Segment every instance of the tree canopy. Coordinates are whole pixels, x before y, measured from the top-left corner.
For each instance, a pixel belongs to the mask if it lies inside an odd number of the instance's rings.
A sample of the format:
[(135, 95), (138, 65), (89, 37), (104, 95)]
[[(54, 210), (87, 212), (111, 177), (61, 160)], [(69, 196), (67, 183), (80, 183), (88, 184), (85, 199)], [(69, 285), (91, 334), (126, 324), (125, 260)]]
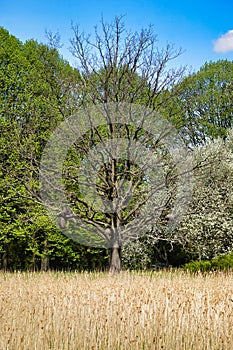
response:
[[(48, 45), (32, 40), (22, 43), (4, 28), (0, 28), (0, 218), (1, 225), (0, 244), (1, 268), (21, 269), (74, 268), (105, 268), (110, 254), (103, 248), (86, 247), (62, 234), (48, 215), (41, 198), (40, 177), (40, 167), (45, 147), (58, 128), (70, 122), (70, 116), (76, 116), (76, 130), (83, 130), (83, 124), (90, 127), (70, 145), (65, 156), (62, 171), (62, 186), (57, 186), (57, 191), (65, 191), (68, 206), (72, 208), (72, 212), (64, 212), (66, 206), (55, 208), (55, 219), (71, 232), (80, 218), (88, 224), (90, 233), (93, 227), (105, 230), (104, 240), (109, 243), (112, 271), (120, 269), (120, 253), (133, 257), (137, 249), (141, 259), (148, 267), (148, 256), (168, 244), (170, 248), (177, 244), (190, 256), (202, 259), (232, 250), (232, 136), (230, 130), (232, 126), (233, 68), (231, 61), (224, 60), (206, 63), (198, 72), (184, 77), (185, 68), (169, 69), (169, 63), (182, 53), (171, 44), (162, 49), (157, 46), (157, 38), (152, 27), (134, 33), (128, 32), (121, 18), (117, 18), (111, 23), (106, 23), (102, 19), (100, 28), (96, 28), (93, 37), (81, 32), (77, 26), (73, 26), (72, 52), (77, 59), (77, 68), (73, 67), (59, 55), (57, 37), (51, 37)], [(169, 139), (176, 145), (179, 139), (190, 148), (188, 156), (192, 158), (194, 169), (192, 204), (188, 213), (171, 234), (165, 229), (172, 218), (171, 212), (177, 197), (185, 158), (173, 158), (172, 147), (167, 148), (167, 136), (172, 134), (173, 129), (176, 136)], [(130, 227), (130, 222), (136, 223), (129, 237), (136, 238), (131, 247), (127, 245), (121, 252), (122, 241), (117, 240), (120, 226)], [(137, 219), (147, 199), (151, 210), (150, 215), (144, 215), (144, 222)], [(154, 188), (157, 197), (149, 198), (148, 185), (157, 182)], [(105, 212), (95, 208), (94, 201), (108, 208)], [(152, 221), (153, 211), (160, 207), (159, 217)], [(124, 111), (128, 120), (115, 117)], [(146, 228), (146, 236), (137, 234), (142, 227)], [(84, 228), (79, 225), (77, 230), (85, 236)], [(99, 118), (99, 125), (92, 125), (95, 118)], [(88, 111), (96, 111), (96, 116), (92, 118)], [(124, 153), (116, 141), (120, 138)], [(119, 147), (121, 155), (113, 156)], [(156, 167), (149, 165), (154, 158)], [(120, 211), (115, 209), (121, 201)], [(85, 119), (81, 111), (87, 112)], [(185, 176), (186, 184), (191, 185)]]
[(218, 60), (220, 61), (207, 63), (196, 73), (184, 78), (181, 83), (174, 88), (178, 90), (177, 108), (178, 106), (176, 121), (180, 127), (183, 135), (190, 144), (194, 145), (205, 144), (208, 140), (212, 140), (218, 137), (225, 138), (227, 134), (228, 129), (232, 128), (233, 118), (233, 62), (226, 60)]

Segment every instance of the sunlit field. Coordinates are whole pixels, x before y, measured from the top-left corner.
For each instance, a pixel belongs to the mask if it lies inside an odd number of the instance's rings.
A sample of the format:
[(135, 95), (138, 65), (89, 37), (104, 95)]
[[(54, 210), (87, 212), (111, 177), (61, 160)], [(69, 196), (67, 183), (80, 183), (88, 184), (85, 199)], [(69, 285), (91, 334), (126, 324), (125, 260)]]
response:
[(183, 272), (160, 272), (148, 273), (134, 273), (124, 272), (117, 276), (112, 276), (102, 273), (0, 273), (0, 350), (34, 349), (41, 350), (54, 349), (58, 350), (113, 349), (160, 349), (177, 350), (182, 349), (192, 350), (207, 349), (212, 350), (233, 349), (233, 274), (216, 274), (192, 276)]

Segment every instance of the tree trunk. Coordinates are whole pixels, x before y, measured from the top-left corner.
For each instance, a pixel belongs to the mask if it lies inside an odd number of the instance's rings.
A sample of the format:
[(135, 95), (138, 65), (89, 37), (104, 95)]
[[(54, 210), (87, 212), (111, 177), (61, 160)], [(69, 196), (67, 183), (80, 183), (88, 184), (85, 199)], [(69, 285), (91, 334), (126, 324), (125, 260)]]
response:
[(2, 257), (1, 269), (5, 271), (7, 271), (8, 267), (8, 244), (6, 243), (4, 243), (3, 246), (4, 251)]
[(7, 252), (5, 252), (3, 253), (2, 262), (2, 268), (5, 272), (6, 270), (7, 272), (8, 264)]
[(48, 271), (49, 267), (49, 258), (46, 254), (46, 256), (43, 256), (41, 259), (41, 271)]
[(116, 274), (120, 273), (121, 269), (121, 257), (120, 252), (121, 250), (119, 246), (114, 246), (111, 248), (110, 261), (110, 267), (109, 272), (112, 274)]
[(43, 254), (41, 258), (41, 271), (47, 271), (49, 268), (49, 257), (48, 250), (49, 246), (47, 238), (44, 243), (44, 250)]

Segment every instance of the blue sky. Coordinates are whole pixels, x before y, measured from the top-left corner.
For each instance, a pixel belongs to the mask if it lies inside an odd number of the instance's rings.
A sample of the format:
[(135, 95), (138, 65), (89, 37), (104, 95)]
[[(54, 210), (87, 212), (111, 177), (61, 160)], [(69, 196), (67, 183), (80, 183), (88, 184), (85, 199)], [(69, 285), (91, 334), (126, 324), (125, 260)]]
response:
[(46, 42), (45, 30), (59, 31), (64, 45), (61, 51), (62, 55), (73, 63), (71, 55), (68, 50), (69, 40), (72, 36), (71, 21), (80, 26), (85, 32), (91, 32), (94, 26), (99, 23), (102, 15), (106, 21), (112, 21), (116, 15), (125, 15), (124, 21), (128, 29), (137, 30), (150, 24), (154, 25), (154, 29), (158, 36), (158, 46), (162, 48), (167, 43), (174, 43), (177, 48), (181, 47), (185, 52), (172, 64), (176, 66), (187, 64), (197, 70), (207, 61), (215, 61), (219, 59), (226, 59), (233, 60), (233, 1), (229, 0), (218, 1), (202, 0), (191, 1), (161, 0), (85, 0), (39, 0), (0, 0), (0, 25), (7, 29), (11, 33), (23, 41), (33, 38), (41, 42)]

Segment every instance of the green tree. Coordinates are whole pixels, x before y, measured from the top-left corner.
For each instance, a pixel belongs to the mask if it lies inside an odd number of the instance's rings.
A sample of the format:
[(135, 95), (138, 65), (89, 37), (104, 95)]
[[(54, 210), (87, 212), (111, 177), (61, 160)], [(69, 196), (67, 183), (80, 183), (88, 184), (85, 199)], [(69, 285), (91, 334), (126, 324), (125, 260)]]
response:
[[(78, 82), (78, 72), (59, 56), (58, 51), (53, 47), (37, 43), (35, 40), (30, 40), (23, 44), (3, 28), (0, 28), (0, 157), (0, 221), (1, 225), (0, 242), (0, 253), (1, 259), (0, 268), (9, 269), (45, 269), (49, 267), (60, 268), (78, 268), (77, 264), (83, 267), (92, 266), (86, 263), (82, 265), (81, 261), (86, 253), (91, 256), (92, 252), (88, 253), (86, 249), (75, 244), (65, 237), (55, 228), (50, 220), (46, 215), (45, 210), (40, 203), (38, 178), (41, 153), (53, 129), (67, 116), (71, 114), (74, 107), (73, 93), (74, 87)], [(93, 251), (93, 256), (104, 256), (103, 251)]]
[(183, 136), (189, 145), (195, 145), (204, 144), (209, 140), (213, 140), (219, 136), (223, 138), (226, 137), (227, 130), (233, 126), (233, 61), (221, 60), (220, 61), (207, 63), (196, 73), (184, 78), (182, 82), (175, 87), (177, 91), (177, 114), (173, 119), (175, 123), (180, 129)]

